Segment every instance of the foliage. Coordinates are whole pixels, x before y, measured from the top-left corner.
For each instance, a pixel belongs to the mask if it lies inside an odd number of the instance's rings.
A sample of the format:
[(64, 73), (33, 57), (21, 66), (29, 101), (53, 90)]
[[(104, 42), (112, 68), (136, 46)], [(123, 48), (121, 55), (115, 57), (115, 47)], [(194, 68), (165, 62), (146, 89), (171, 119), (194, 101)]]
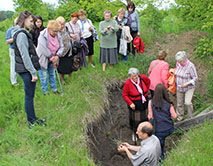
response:
[(144, 18), (146, 18), (148, 22), (149, 27), (152, 27), (155, 32), (159, 30), (161, 23), (162, 19), (163, 21), (163, 16), (159, 9), (158, 9), (151, 4), (149, 4), (147, 8), (145, 10), (144, 9), (142, 13)]
[(12, 19), (7, 19), (1, 22), (0, 23), (0, 31), (2, 31), (6, 32), (7, 30), (8, 29), (13, 26), (14, 22)]
[(208, 79), (207, 77), (208, 80), (207, 85), (208, 87), (210, 100), (213, 101), (213, 71), (212, 73), (213, 69), (213, 64), (211, 64), (211, 66), (207, 74), (208, 74)]
[(180, 17), (184, 19), (183, 20), (189, 23), (189, 24), (193, 24), (198, 30), (204, 29), (203, 30), (211, 31), (213, 27), (213, 19), (212, 15), (213, 11), (213, 1), (211, 0), (200, 1), (198, 0), (175, 0), (175, 1), (177, 5), (177, 11)]
[(44, 3), (43, 4), (42, 0), (13, 0), (13, 1), (15, 5), (16, 17), (22, 11), (27, 10), (34, 14), (34, 15), (38, 15), (42, 16), (43, 20), (46, 21), (53, 19), (53, 18), (55, 15), (55, 11), (54, 4)]
[(11, 19), (14, 13), (13, 11), (0, 11), (0, 22), (1, 22), (8, 18), (9, 19)]
[(206, 37), (202, 37), (199, 42), (196, 48), (195, 55), (197, 57), (201, 58), (205, 58), (212, 57), (213, 59), (213, 39), (211, 38)]
[[(117, 10), (121, 7), (123, 7), (122, 3), (116, 1), (114, 2), (109, 2), (106, 0), (91, 0), (87, 1), (81, 0), (77, 3), (76, 1), (70, 0), (63, 0), (58, 2), (60, 4), (57, 10), (56, 9), (56, 14), (57, 16), (61, 15), (61, 16), (65, 17), (66, 20), (70, 20), (70, 15), (75, 12), (79, 11), (79, 9), (84, 9), (87, 13), (87, 17), (93, 21), (94, 22), (100, 21), (103, 20), (103, 12), (108, 9), (110, 9), (113, 15), (117, 14)], [(103, 5), (104, 4), (106, 5)]]

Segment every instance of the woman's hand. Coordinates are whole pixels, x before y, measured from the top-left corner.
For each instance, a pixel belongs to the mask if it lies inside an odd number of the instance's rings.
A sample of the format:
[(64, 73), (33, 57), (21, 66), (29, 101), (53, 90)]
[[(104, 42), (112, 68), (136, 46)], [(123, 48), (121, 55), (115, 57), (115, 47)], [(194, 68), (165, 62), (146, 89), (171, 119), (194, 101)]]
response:
[(182, 84), (181, 87), (182, 88), (183, 88), (187, 87), (190, 83), (187, 82), (187, 83)]
[(38, 78), (37, 76), (32, 76), (32, 78), (31, 82), (36, 82)]
[(118, 25), (118, 28), (121, 29), (122, 29), (122, 25)]
[(56, 65), (58, 60), (58, 56), (54, 56), (51, 58), (51, 62), (52, 61), (54, 65)]
[(94, 28), (90, 27), (87, 29), (92, 32), (94, 30), (92, 29)]
[(137, 32), (137, 35), (140, 36), (140, 32)]
[(114, 26), (113, 28), (110, 24), (109, 29), (110, 30), (114, 30)]
[(135, 104), (133, 102), (130, 106), (131, 109), (134, 110), (135, 110)]
[(107, 32), (108, 30), (108, 28), (104, 28), (104, 32)]
[(70, 32), (70, 37), (74, 39), (75, 41), (77, 38), (77, 36), (75, 34), (71, 34)]

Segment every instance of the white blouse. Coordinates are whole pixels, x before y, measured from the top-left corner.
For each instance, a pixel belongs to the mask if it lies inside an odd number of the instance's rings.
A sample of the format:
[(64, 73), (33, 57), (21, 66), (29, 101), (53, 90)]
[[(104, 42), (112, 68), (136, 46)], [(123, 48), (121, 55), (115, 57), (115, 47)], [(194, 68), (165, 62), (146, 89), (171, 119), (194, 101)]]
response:
[(92, 24), (90, 20), (86, 19), (86, 21), (85, 22), (81, 22), (81, 20), (78, 20), (77, 22), (79, 25), (80, 26), (83, 38), (89, 38), (92, 34), (90, 30), (89, 32), (89, 28), (90, 28)]

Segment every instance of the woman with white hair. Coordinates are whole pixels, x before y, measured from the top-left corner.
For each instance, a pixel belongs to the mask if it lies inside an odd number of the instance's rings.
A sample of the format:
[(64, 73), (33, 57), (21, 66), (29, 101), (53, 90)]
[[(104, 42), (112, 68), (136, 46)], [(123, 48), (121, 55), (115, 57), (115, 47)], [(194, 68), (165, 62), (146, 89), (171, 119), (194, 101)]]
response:
[(185, 51), (178, 51), (176, 55), (176, 60), (177, 62), (175, 75), (176, 77), (177, 93), (176, 91), (177, 99), (177, 113), (178, 117), (177, 120), (180, 121), (184, 118), (184, 104), (186, 107), (188, 115), (187, 117), (190, 118), (192, 117), (193, 107), (192, 103), (191, 101), (194, 93), (195, 87), (195, 83), (197, 82), (198, 78), (195, 66), (194, 65), (194, 64), (187, 59), (187, 56)]
[(148, 106), (148, 97), (147, 95), (149, 90), (150, 84), (150, 79), (145, 75), (141, 74), (140, 76), (139, 71), (137, 68), (130, 68), (128, 72), (129, 77), (130, 77), (124, 84), (123, 93), (122, 95), (128, 106), (129, 110), (129, 119), (130, 127), (133, 131), (132, 138), (133, 141), (136, 141), (137, 139), (135, 132), (136, 134), (137, 127), (141, 122), (146, 121), (148, 120), (147, 116), (147, 112), (146, 110)]

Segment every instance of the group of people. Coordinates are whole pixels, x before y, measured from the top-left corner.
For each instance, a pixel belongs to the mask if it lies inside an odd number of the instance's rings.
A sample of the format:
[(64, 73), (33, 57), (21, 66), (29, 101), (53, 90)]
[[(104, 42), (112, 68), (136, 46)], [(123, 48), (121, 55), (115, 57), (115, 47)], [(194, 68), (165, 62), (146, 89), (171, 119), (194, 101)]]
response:
[[(96, 29), (93, 25), (91, 20), (86, 18), (86, 11), (82, 10), (71, 14), (70, 21), (66, 23), (66, 20), (61, 16), (54, 20), (49, 20), (46, 28), (43, 24), (43, 20), (41, 16), (34, 16), (31, 12), (27, 11), (21, 12), (14, 22), (14, 26), (9, 29), (6, 33), (6, 43), (9, 44), (10, 64), (10, 77), (12, 85), (20, 85), (17, 81), (17, 72), (24, 82), (25, 96), (25, 109), (27, 114), (29, 125), (33, 124), (38, 121), (35, 115), (33, 102), (35, 91), (37, 78), (37, 70), (38, 72), (42, 91), (44, 95), (49, 94), (48, 81), (52, 92), (56, 94), (61, 94), (57, 89), (56, 77), (55, 76), (55, 70), (59, 73), (63, 84), (65, 84), (64, 74), (66, 74), (70, 77), (72, 77), (72, 72), (75, 70), (73, 66), (75, 61), (80, 61), (80, 65), (87, 67), (86, 59), (85, 56), (88, 56), (88, 60), (91, 67), (95, 68), (92, 59), (94, 52), (94, 34)], [(118, 63), (118, 56), (119, 48), (117, 47), (122, 34), (122, 28), (125, 26), (129, 27), (132, 36), (139, 35), (139, 20), (137, 12), (136, 13), (134, 3), (130, 2), (127, 6), (127, 12), (124, 8), (118, 10), (118, 16), (111, 20), (112, 14), (110, 10), (106, 10), (104, 13), (105, 20), (100, 23), (99, 30), (101, 36), (100, 43), (100, 62), (103, 67), (104, 72), (107, 64), (111, 65)], [(127, 59), (127, 53), (125, 53), (124, 58), (125, 62)], [(78, 55), (78, 59), (74, 59), (74, 55)], [(134, 48), (132, 45), (132, 51), (134, 55)]]
[[(106, 69), (106, 64), (109, 64), (111, 68), (113, 64), (117, 64), (118, 62), (118, 54), (120, 53), (124, 62), (127, 62), (128, 58), (128, 52), (133, 54), (134, 57), (135, 55), (135, 48), (133, 44), (133, 41), (135, 37), (140, 35), (140, 28), (139, 17), (136, 11), (135, 10), (135, 6), (133, 2), (129, 2), (127, 6), (127, 10), (126, 12), (124, 8), (120, 8), (117, 13), (117, 15), (112, 18), (112, 14), (110, 10), (106, 10), (104, 13), (104, 21), (100, 22), (99, 27), (99, 32), (101, 36), (100, 43), (100, 56), (99, 61), (102, 65), (102, 68), (104, 72)], [(121, 44), (121, 40), (125, 42)], [(125, 35), (127, 37), (124, 37), (124, 33)], [(121, 49), (123, 50), (121, 54)]]
[[(94, 53), (94, 35), (93, 37), (94, 28), (92, 21), (86, 18), (86, 12), (82, 10), (71, 14), (71, 20), (68, 22), (61, 16), (54, 20), (49, 21), (46, 28), (43, 25), (43, 20), (41, 16), (34, 16), (28, 11), (21, 12), (15, 21), (14, 26), (7, 31), (6, 38), (6, 43), (9, 44), (11, 63), (11, 84), (18, 85), (16, 72), (24, 82), (25, 98), (25, 110), (27, 114), (27, 118), (30, 126), (37, 125), (45, 125), (45, 121), (36, 117), (34, 109), (34, 98), (38, 70), (43, 95), (49, 94), (48, 85), (48, 79), (53, 93), (59, 94), (56, 82), (55, 73), (56, 67), (60, 74), (62, 83), (65, 84), (64, 74), (68, 74), (72, 78), (73, 67), (72, 69), (73, 55), (81, 53), (81, 60), (85, 61), (85, 55), (87, 55), (90, 65), (94, 68), (92, 57)], [(167, 55), (166, 51), (160, 51), (158, 55), (158, 59), (151, 62), (148, 72), (149, 77), (143, 74), (140, 75), (138, 68), (130, 68), (128, 74), (130, 78), (125, 82), (123, 90), (123, 97), (127, 104), (129, 109), (129, 120), (130, 126), (133, 132), (132, 139), (135, 143), (138, 138), (143, 139), (140, 147), (132, 146), (127, 143), (122, 144), (117, 148), (121, 152), (126, 152), (128, 156), (135, 165), (142, 163), (150, 162), (157, 163), (159, 156), (164, 159), (164, 148), (165, 138), (169, 135), (173, 133), (174, 129), (173, 119), (180, 121), (184, 118), (184, 105), (186, 106), (188, 114), (188, 118), (192, 117), (193, 108), (191, 100), (195, 89), (195, 84), (198, 78), (196, 70), (193, 63), (188, 60), (185, 52), (181, 51), (176, 54), (177, 61), (175, 74), (176, 82), (176, 86), (177, 108), (174, 107), (175, 101), (171, 102), (168, 92), (169, 83), (168, 82), (169, 65), (165, 60)], [(112, 65), (118, 63), (118, 55), (120, 48), (120, 39), (122, 38), (124, 26), (129, 27), (130, 33), (133, 39), (140, 34), (139, 20), (134, 3), (129, 2), (127, 6), (127, 11), (122, 8), (118, 10), (117, 16), (112, 19), (112, 14), (110, 10), (104, 11), (104, 21), (100, 22), (99, 26), (100, 40), (100, 56), (99, 61), (102, 65), (103, 72), (106, 70), (106, 64)], [(74, 53), (74, 44), (79, 44), (85, 49)], [(134, 56), (135, 52), (134, 46), (128, 43), (128, 49)], [(123, 60), (127, 61), (128, 57), (127, 52), (123, 55)], [(132, 155), (129, 150), (137, 151), (137, 155)], [(151, 157), (151, 161), (147, 160), (147, 156)], [(147, 96), (151, 92), (151, 99)], [(157, 150), (153, 152), (154, 146)], [(160, 155), (159, 148), (162, 150)], [(150, 147), (150, 144), (156, 145)], [(26, 32), (30, 29), (30, 33)], [(151, 152), (155, 154), (147, 154)]]
[[(126, 143), (122, 143), (117, 149), (121, 152), (126, 152), (134, 165), (145, 165), (149, 163), (154, 163), (160, 159), (164, 160), (164, 151), (165, 139), (174, 132), (174, 124), (172, 119), (177, 119), (178, 122), (184, 119), (184, 105), (186, 106), (187, 118), (192, 118), (193, 108), (192, 99), (195, 88), (195, 84), (198, 79), (196, 69), (193, 63), (187, 59), (186, 51), (180, 51), (176, 53), (175, 58), (177, 62), (175, 72), (174, 71), (176, 90), (176, 100), (171, 101), (170, 95), (175, 96), (174, 91), (170, 92), (170, 87), (171, 85), (168, 80), (169, 70), (169, 64), (165, 60), (167, 53), (166, 51), (159, 51), (157, 60), (152, 61), (148, 70), (148, 77), (142, 73), (140, 76), (138, 68), (130, 68), (128, 72), (129, 78), (124, 84), (123, 91), (123, 97), (127, 104), (129, 109), (129, 123), (132, 130), (132, 139), (136, 145), (137, 138), (142, 139), (141, 146), (132, 146)], [(156, 144), (156, 139), (150, 137), (152, 133), (159, 139)], [(129, 150), (137, 151), (136, 155), (132, 155)], [(149, 127), (152, 132), (145, 131)], [(159, 146), (162, 152), (159, 155)], [(143, 130), (144, 123), (146, 127)], [(148, 93), (150, 93), (150, 97), (148, 97)], [(146, 147), (146, 151), (142, 150)], [(153, 154), (149, 154), (151, 150)], [(149, 147), (147, 144), (149, 141)]]

